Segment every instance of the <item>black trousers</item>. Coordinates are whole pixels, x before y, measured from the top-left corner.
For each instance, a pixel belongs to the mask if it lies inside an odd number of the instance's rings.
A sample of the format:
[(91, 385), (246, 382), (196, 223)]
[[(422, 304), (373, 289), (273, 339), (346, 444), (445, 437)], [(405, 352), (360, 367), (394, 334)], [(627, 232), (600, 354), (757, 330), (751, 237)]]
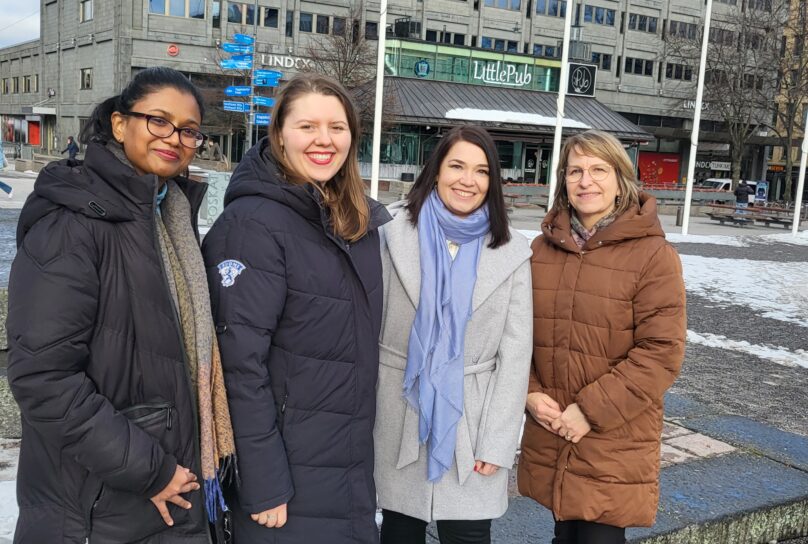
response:
[[(381, 530), (381, 544), (424, 544), (426, 539), (426, 532), (427, 522), (422, 520), (389, 510), (383, 510), (383, 520)], [(440, 520), (436, 522), (439, 538), (441, 544), (490, 544), (491, 540), (490, 532), (491, 520)]]
[(555, 537), (552, 541), (552, 544), (625, 544), (625, 529), (618, 527), (598, 523), (579, 520), (574, 520), (570, 521), (555, 521)]

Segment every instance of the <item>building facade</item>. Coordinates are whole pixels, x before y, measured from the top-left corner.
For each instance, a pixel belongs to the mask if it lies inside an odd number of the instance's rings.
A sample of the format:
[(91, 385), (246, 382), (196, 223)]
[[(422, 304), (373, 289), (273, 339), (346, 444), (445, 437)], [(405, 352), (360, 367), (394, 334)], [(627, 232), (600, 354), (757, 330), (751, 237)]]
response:
[[(575, 59), (597, 66), (595, 98), (653, 136), (640, 145), (635, 157), (644, 182), (682, 182), (686, 166), (696, 81), (695, 69), (668, 60), (666, 37), (672, 35), (695, 37), (704, 18), (704, 2), (692, 0), (388, 0), (388, 74), (419, 78), (417, 62), (426, 54), (432, 55), (431, 76), (469, 84), (527, 87), (538, 93), (557, 90), (565, 10), (574, 9), (575, 34), (570, 53)], [(251, 34), (257, 24), (256, 65), (292, 74), (311, 64), (306, 52), (319, 36), (337, 34), (354, 22), (370, 40), (378, 36), (379, 2), (363, 0), (260, 0), (256, 2), (220, 0), (41, 0), (41, 39), (0, 50), (0, 115), (4, 139), (29, 144), (45, 151), (60, 151), (69, 135), (77, 135), (95, 104), (119, 91), (135, 71), (153, 65), (169, 66), (189, 74), (192, 79), (214, 90), (240, 80), (244, 74), (225, 73), (216, 64), (223, 57), (218, 46), (237, 33)], [(708, 106), (704, 113), (696, 177), (728, 177), (728, 145), (719, 120), (712, 117)], [(241, 157), (245, 116), (217, 112), (206, 128), (231, 158)], [(765, 139), (756, 140), (744, 158), (743, 171), (747, 180), (761, 177), (766, 170)], [(487, 56), (521, 68), (508, 75), (493, 68), (485, 75), (470, 62)], [(742, 9), (749, 0), (715, 0), (714, 19), (734, 9)]]

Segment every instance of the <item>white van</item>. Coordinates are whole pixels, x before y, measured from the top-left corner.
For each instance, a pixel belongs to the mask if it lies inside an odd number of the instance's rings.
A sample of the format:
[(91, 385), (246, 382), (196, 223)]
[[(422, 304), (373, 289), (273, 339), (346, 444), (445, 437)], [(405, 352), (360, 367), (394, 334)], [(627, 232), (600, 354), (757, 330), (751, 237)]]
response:
[[(699, 185), (700, 188), (722, 191), (731, 191), (732, 181), (730, 178), (709, 178), (702, 181)], [(754, 205), (755, 199), (755, 194), (757, 182), (753, 181), (746, 181), (747, 185), (751, 187), (754, 191), (748, 197), (748, 202)]]

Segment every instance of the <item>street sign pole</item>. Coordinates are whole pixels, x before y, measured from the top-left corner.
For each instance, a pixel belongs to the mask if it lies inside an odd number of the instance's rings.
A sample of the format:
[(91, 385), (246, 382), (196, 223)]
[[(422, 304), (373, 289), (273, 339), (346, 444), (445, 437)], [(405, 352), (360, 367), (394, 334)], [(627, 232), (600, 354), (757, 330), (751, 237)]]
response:
[[(253, 128), (252, 117), (248, 112), (247, 117), (248, 122), (247, 125), (247, 144), (244, 149), (245, 153), (253, 144)], [(255, 0), (254, 7), (254, 11), (253, 20), (254, 18), (253, 34), (254, 44), (257, 44), (257, 26), (259, 15), (258, 0)], [(252, 98), (254, 94), (254, 81), (255, 61), (251, 62), (250, 75), (250, 103), (252, 106)], [(255, 109), (251, 107), (251, 111)]]

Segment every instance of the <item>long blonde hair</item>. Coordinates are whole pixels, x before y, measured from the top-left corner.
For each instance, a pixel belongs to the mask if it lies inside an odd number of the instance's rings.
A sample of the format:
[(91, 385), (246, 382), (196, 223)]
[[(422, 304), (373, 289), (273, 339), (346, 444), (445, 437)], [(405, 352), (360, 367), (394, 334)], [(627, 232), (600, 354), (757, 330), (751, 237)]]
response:
[[(301, 184), (308, 183), (314, 185), (323, 196), (324, 203), (329, 212), (335, 234), (352, 243), (366, 235), (369, 223), (369, 209), (364, 190), (364, 183), (359, 172), (358, 157), (358, 150), (361, 133), (361, 125), (354, 105), (344, 87), (329, 77), (312, 73), (302, 73), (297, 75), (284, 85), (276, 100), (269, 129), (270, 148), (273, 158), (289, 183)], [(294, 101), (307, 94), (317, 94), (336, 97), (344, 108), (351, 136), (351, 145), (344, 164), (333, 179), (322, 185), (304, 177), (292, 167), (282, 151), (281, 138), (282, 128), (291, 105)]]
[(559, 211), (570, 206), (565, 179), (565, 175), (568, 164), (570, 152), (574, 149), (580, 154), (599, 158), (607, 162), (615, 171), (619, 189), (615, 210), (616, 215), (620, 215), (633, 206), (639, 204), (639, 196), (638, 181), (631, 160), (619, 140), (610, 134), (595, 130), (590, 130), (570, 137), (565, 141), (560, 154), (560, 159), (556, 171), (559, 182), (555, 188), (553, 209)]

